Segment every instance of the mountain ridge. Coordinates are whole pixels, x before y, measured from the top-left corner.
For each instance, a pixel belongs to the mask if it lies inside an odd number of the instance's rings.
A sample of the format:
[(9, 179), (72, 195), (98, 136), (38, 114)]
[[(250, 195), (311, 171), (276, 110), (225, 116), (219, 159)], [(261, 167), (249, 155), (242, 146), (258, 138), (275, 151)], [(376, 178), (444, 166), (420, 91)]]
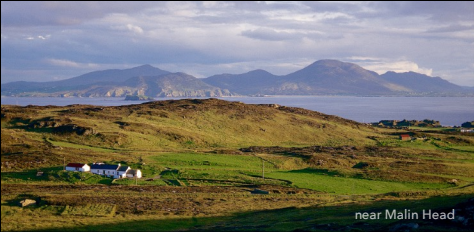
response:
[(89, 97), (123, 97), (127, 95), (145, 95), (153, 97), (218, 97), (242, 95), (258, 96), (265, 95), (408, 95), (474, 95), (474, 91), (470, 88), (462, 87), (449, 82), (439, 77), (430, 77), (426, 75), (413, 72), (397, 73), (390, 71), (384, 74), (380, 75), (373, 71), (365, 69), (356, 64), (328, 59), (316, 61), (301, 69), (286, 75), (275, 75), (263, 69), (258, 69), (240, 74), (219, 74), (204, 78), (198, 78), (181, 72), (173, 73), (157, 68), (147, 64), (128, 69), (112, 69), (96, 71), (61, 81), (39, 82), (14, 82), (3, 84), (1, 88), (2, 95), (13, 96), (55, 96), (66, 97), (70, 96)]

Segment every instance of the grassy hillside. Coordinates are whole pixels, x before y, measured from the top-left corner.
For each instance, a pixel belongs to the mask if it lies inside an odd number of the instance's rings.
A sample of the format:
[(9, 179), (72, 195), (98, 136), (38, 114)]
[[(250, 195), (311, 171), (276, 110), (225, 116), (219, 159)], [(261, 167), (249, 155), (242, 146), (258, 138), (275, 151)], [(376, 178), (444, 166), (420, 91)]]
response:
[(195, 150), (225, 148), (236, 148), (252, 146), (305, 146), (322, 145), (330, 146), (353, 145), (372, 145), (376, 143), (367, 137), (378, 135), (374, 130), (355, 122), (302, 109), (269, 105), (250, 105), (213, 99), (205, 100), (187, 100), (158, 102), (116, 107), (100, 107), (80, 105), (61, 107), (32, 107), (2, 106), (2, 154), (27, 153), (29, 158), (40, 153), (49, 153), (47, 160), (48, 165), (61, 163), (57, 156), (70, 156), (63, 152), (62, 148), (86, 149), (91, 151), (80, 155), (80, 162), (95, 161), (102, 156), (126, 158), (121, 155), (133, 151), (152, 152), (188, 149)]
[[(403, 131), (392, 129), (373, 128), (356, 122), (303, 109), (273, 105), (251, 105), (214, 99), (198, 100), (189, 99), (151, 102), (138, 105), (107, 107), (76, 105), (62, 107), (50, 106), (2, 106), (1, 118), (2, 206), (2, 230), (102, 230), (104, 226), (126, 230), (277, 230), (291, 231), (295, 229), (312, 230), (327, 230), (328, 223), (339, 231), (349, 227), (368, 231), (380, 229), (388, 230), (396, 221), (353, 221), (353, 211), (381, 209), (385, 206), (402, 209), (408, 207), (425, 208), (435, 203), (442, 207), (451, 207), (474, 196), (474, 137), (469, 134), (450, 132)], [(142, 171), (144, 178), (114, 180), (89, 173), (65, 172), (62, 165), (69, 162), (103, 162), (111, 164), (120, 163)], [(461, 225), (449, 224), (438, 227), (428, 223), (418, 222), (426, 231), (469, 230)], [(19, 201), (27, 198), (38, 200), (37, 204), (28, 208), (17, 207)], [(417, 140), (399, 141), (399, 133), (409, 133)], [(250, 192), (256, 188), (268, 191), (269, 195), (255, 195)], [(255, 221), (249, 214), (257, 213), (263, 220)], [(438, 199), (449, 199), (449, 203)]]

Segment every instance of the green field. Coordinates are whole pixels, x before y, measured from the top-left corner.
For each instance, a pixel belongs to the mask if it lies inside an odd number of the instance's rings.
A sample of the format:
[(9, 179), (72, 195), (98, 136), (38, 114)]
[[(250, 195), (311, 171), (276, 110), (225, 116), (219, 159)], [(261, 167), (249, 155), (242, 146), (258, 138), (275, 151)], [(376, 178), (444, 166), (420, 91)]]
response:
[(314, 170), (302, 169), (304, 170), (299, 170), (280, 172), (274, 172), (267, 174), (268, 177), (273, 178), (291, 181), (293, 186), (300, 188), (310, 189), (328, 193), (343, 194), (375, 194), (402, 191), (412, 191), (434, 189), (443, 189), (453, 187), (448, 184), (422, 183), (414, 183), (394, 182), (373, 180), (352, 178), (350, 177), (337, 177), (326, 175), (318, 170)]
[[(187, 169), (209, 169), (214, 170), (214, 169), (237, 170), (261, 170), (262, 166), (262, 160), (258, 156), (248, 155), (237, 155), (215, 154), (184, 153), (175, 153), (171, 154), (163, 154), (158, 156), (150, 157), (148, 158), (159, 164), (166, 167), (177, 168), (177, 167)], [(267, 169), (274, 170), (274, 165), (267, 163)]]

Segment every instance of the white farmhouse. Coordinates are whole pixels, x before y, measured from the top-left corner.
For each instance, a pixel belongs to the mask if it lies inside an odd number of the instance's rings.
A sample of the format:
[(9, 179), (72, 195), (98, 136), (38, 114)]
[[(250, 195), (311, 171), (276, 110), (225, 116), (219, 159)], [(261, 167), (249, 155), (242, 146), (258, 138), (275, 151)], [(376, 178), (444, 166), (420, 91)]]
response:
[(102, 175), (110, 177), (113, 177), (114, 179), (125, 178), (127, 173), (130, 169), (130, 167), (128, 166), (121, 166), (121, 164), (113, 165), (106, 164), (102, 163), (95, 163), (91, 165), (91, 173), (96, 174)]
[(65, 168), (67, 172), (68, 171), (74, 171), (85, 172), (89, 172), (90, 170), (90, 166), (86, 164), (78, 163), (68, 163)]

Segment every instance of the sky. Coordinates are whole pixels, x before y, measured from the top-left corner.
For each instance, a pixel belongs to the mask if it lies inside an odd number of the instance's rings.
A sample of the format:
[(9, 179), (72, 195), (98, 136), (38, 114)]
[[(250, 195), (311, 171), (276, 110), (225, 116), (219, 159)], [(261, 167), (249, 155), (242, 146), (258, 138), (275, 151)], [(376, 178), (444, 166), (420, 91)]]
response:
[(1, 1), (1, 84), (16, 81), (48, 81), (66, 79), (92, 71), (108, 69), (123, 69), (148, 64), (172, 72), (184, 72), (201, 78), (224, 73), (238, 74), (257, 69), (263, 69), (277, 75), (286, 75), (321, 59), (335, 59), (356, 64), (381, 74), (387, 71), (405, 72), (412, 71), (440, 77), (458, 85), (474, 86), (474, 2), (239, 2), (21, 2)]

